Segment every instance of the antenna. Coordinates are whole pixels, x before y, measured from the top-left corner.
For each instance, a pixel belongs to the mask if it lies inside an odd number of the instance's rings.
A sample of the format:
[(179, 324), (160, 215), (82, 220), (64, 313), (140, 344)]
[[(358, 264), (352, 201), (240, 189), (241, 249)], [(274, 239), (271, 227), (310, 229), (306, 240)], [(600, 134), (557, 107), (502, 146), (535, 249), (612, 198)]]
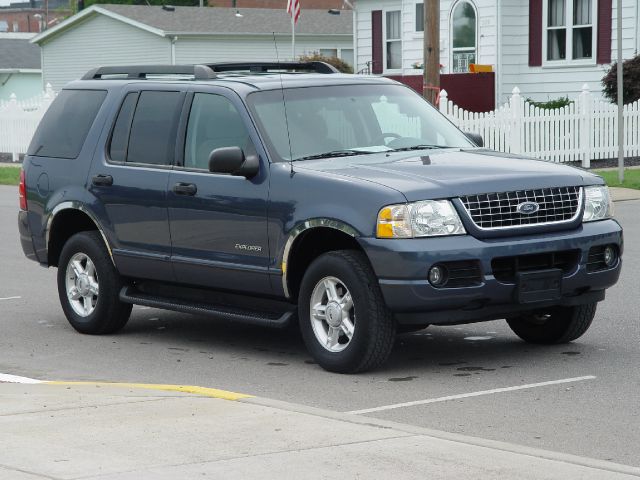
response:
[[(278, 68), (281, 87), (281, 90), (283, 105), (285, 119), (285, 123), (289, 148), (290, 158), (290, 174), (292, 177), (295, 173), (293, 167), (293, 157), (291, 143), (288, 121), (286, 102), (283, 83), (282, 78), (282, 72), (280, 68)], [(272, 32), (273, 38), (276, 54), (276, 59), (278, 64), (280, 64), (279, 55), (275, 33), (276, 32)]]

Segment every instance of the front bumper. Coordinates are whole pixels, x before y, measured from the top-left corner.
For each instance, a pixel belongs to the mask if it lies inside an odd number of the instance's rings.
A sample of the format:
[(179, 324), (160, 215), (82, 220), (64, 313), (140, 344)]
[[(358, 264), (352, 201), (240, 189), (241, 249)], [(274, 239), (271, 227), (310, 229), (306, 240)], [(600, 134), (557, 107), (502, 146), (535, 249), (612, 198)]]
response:
[[(623, 248), (623, 238), (621, 226), (614, 219), (582, 224), (575, 230), (523, 236), (479, 240), (469, 235), (422, 239), (360, 239), (378, 278), (385, 302), (401, 323), (453, 324), (502, 318), (517, 312), (556, 305), (574, 305), (603, 300), (605, 289), (615, 284), (619, 277), (622, 263), (620, 258), (615, 266), (609, 269), (595, 272), (587, 272), (587, 257), (591, 247), (609, 244), (616, 244), (621, 256)], [(579, 250), (579, 258), (576, 268), (564, 276), (562, 281), (561, 300), (531, 304), (520, 304), (516, 299), (516, 284), (495, 279), (491, 263), (494, 258), (563, 251)], [(430, 267), (436, 263), (476, 259), (480, 263), (482, 281), (479, 285), (459, 288), (435, 288), (427, 281), (427, 273)]]

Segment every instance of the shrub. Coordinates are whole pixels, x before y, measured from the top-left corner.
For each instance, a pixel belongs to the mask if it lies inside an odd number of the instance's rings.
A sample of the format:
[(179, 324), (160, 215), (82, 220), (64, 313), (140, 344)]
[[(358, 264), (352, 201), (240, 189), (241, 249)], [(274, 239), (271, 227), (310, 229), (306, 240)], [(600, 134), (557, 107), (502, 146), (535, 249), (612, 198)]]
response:
[(347, 63), (340, 59), (336, 57), (330, 57), (322, 55), (316, 52), (312, 53), (314, 54), (300, 56), (299, 60), (304, 62), (317, 61), (321, 61), (330, 64), (343, 73), (353, 73), (353, 68)]
[[(626, 105), (640, 99), (640, 54), (623, 62), (623, 101)], [(603, 95), (613, 103), (617, 103), (617, 63), (614, 63), (606, 75), (602, 78)]]
[(567, 97), (560, 97), (560, 98), (543, 102), (534, 101), (530, 97), (525, 100), (536, 107), (543, 109), (559, 109), (569, 105), (574, 102)]

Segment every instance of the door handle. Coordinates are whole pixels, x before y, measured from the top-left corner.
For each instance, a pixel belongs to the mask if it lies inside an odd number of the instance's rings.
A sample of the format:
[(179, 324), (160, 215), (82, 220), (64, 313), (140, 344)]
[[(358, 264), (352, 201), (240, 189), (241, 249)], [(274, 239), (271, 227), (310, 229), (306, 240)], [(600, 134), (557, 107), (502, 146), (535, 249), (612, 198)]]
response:
[(99, 174), (92, 177), (92, 184), (96, 186), (109, 186), (113, 185), (113, 177), (110, 175)]
[(195, 184), (187, 183), (176, 183), (173, 187), (173, 192), (179, 195), (183, 195), (192, 196), (197, 193), (197, 187)]

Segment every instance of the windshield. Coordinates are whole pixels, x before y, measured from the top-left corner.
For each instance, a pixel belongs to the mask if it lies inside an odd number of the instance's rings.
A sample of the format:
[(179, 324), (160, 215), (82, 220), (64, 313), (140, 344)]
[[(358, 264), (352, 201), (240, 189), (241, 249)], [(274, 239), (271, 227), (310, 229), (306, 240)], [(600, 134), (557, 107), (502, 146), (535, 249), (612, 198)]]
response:
[[(367, 154), (376, 152), (455, 147), (468, 148), (474, 146), (469, 139), (435, 109), (412, 90), (399, 85), (336, 85), (255, 92), (248, 96), (249, 105), (276, 161), (298, 160)], [(286, 102), (286, 119), (283, 101), (283, 95)]]

